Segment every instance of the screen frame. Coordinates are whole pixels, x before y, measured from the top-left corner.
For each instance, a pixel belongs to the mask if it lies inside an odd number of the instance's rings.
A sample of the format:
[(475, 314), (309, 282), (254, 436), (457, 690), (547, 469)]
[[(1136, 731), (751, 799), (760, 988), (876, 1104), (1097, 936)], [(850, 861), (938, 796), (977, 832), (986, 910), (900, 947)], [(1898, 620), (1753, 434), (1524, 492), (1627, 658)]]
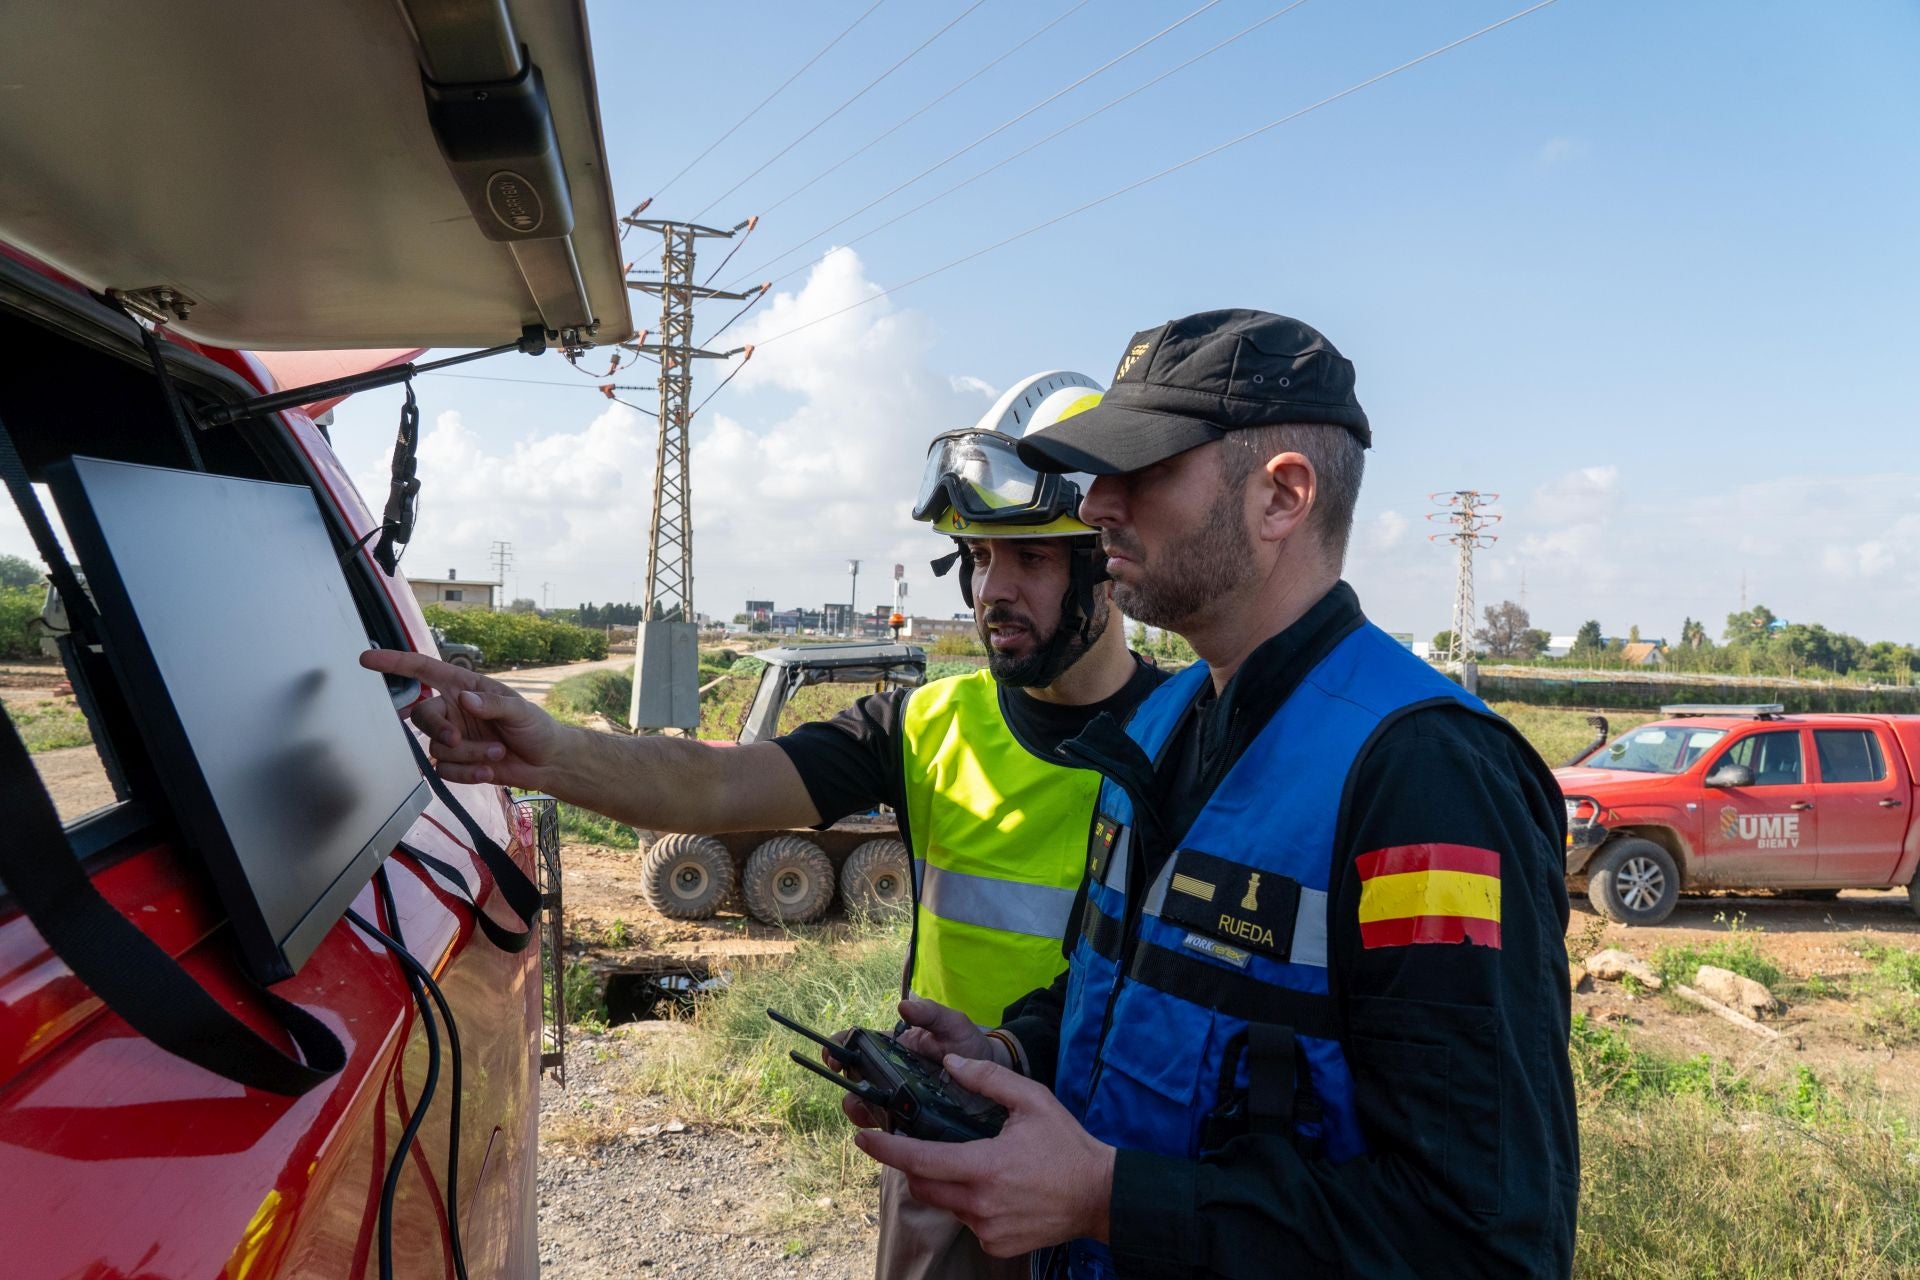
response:
[[(369, 840), (344, 865), (281, 935), (277, 938), (193, 748), (192, 740), (117, 563), (78, 464), (97, 464), (157, 471), (179, 470), (75, 454), (47, 465), (45, 474), (96, 607), (109, 666), (118, 680), (164, 795), (145, 798), (151, 807), (170, 813), (184, 845), (198, 851), (225, 909), (246, 967), (256, 980), (269, 985), (294, 976), (432, 799), (427, 781), (420, 777)], [(306, 493), (325, 527), (317, 496), (309, 486), (219, 474), (183, 472), (236, 484), (264, 485)], [(339, 585), (359, 615), (358, 604), (343, 573)], [(396, 713), (395, 733), (410, 732)]]

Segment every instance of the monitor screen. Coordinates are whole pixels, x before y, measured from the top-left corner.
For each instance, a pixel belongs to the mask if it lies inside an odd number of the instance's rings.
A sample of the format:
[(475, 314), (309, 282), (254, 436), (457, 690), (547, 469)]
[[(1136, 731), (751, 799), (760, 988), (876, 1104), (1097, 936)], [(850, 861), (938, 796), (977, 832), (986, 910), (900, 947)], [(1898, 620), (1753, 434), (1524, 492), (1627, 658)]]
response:
[(428, 793), (383, 680), (356, 663), (369, 640), (312, 492), (303, 487), (79, 457), (49, 467), (48, 481), (99, 609), (108, 656), (130, 704), (182, 838), (206, 861), (250, 971), (263, 983), (288, 978), (299, 968), (427, 803)]

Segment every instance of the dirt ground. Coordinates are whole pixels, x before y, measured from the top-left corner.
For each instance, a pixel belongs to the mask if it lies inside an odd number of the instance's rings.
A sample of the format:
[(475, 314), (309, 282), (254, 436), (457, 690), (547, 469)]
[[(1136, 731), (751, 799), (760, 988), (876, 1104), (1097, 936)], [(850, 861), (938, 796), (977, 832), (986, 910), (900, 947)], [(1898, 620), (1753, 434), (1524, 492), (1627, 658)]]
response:
[[(666, 1103), (610, 1143), (582, 1139), (581, 1110), (676, 1024), (636, 1022), (575, 1042), (567, 1089), (547, 1087), (543, 1100), (541, 1188), (542, 1275), (552, 1280), (581, 1280), (613, 1273), (700, 1276), (867, 1276), (874, 1244), (872, 1204), (833, 1206), (827, 1211), (781, 1217), (778, 1139), (677, 1123)], [(1628, 1027), (1637, 1046), (1681, 1057), (1707, 1053), (1756, 1078), (1772, 1078), (1805, 1064), (1824, 1081), (1876, 1089), (1894, 1111), (1920, 1118), (1920, 1043), (1887, 1045), (1862, 1032), (1861, 1009), (1840, 998), (1794, 998), (1767, 1023), (1783, 1034), (1770, 1041), (1657, 995), (1634, 996), (1618, 984), (1590, 981), (1573, 996), (1574, 1009), (1602, 1022)], [(1580, 956), (1613, 945), (1648, 960), (1660, 946), (1725, 940), (1733, 920), (1794, 983), (1838, 978), (1868, 967), (1854, 949), (1865, 942), (1920, 948), (1920, 922), (1902, 893), (1847, 892), (1828, 902), (1727, 895), (1684, 899), (1671, 918), (1658, 928), (1630, 928), (1606, 922), (1576, 895), (1568, 929), (1569, 952)], [(732, 912), (699, 924), (663, 920), (638, 897), (638, 853), (572, 844), (564, 851), (569, 931), (595, 966), (620, 968), (665, 954), (771, 962), (792, 945), (783, 934)], [(597, 942), (619, 920), (632, 935), (627, 947), (609, 948)]]
[(576, 1139), (582, 1110), (590, 1110), (632, 1058), (647, 1052), (649, 1040), (674, 1030), (674, 1023), (637, 1022), (576, 1040), (569, 1047), (567, 1088), (544, 1087), (538, 1181), (541, 1276), (546, 1280), (603, 1280), (607, 1277), (806, 1277), (810, 1280), (864, 1280), (873, 1273), (874, 1206), (815, 1204), (804, 1228), (782, 1224), (789, 1208), (777, 1147), (770, 1139), (681, 1122), (664, 1103), (626, 1117), (632, 1122), (608, 1142)]
[[(1920, 1121), (1920, 1043), (1888, 1044), (1863, 1029), (1861, 1007), (1842, 998), (1806, 998), (1783, 992), (1784, 1009), (1765, 1020), (1782, 1038), (1769, 1042), (1720, 1019), (1655, 995), (1634, 996), (1617, 983), (1591, 982), (1573, 995), (1574, 1008), (1602, 1021), (1630, 1027), (1637, 1046), (1683, 1057), (1704, 1053), (1728, 1060), (1738, 1070), (1766, 1078), (1804, 1064), (1825, 1081), (1864, 1084), (1879, 1092), (1894, 1109)], [(1646, 960), (1662, 945), (1707, 944), (1728, 937), (1727, 922), (1738, 920), (1741, 931), (1754, 933), (1759, 949), (1782, 970), (1790, 983), (1839, 978), (1870, 967), (1855, 951), (1864, 943), (1920, 949), (1920, 919), (1909, 906), (1906, 892), (1850, 891), (1827, 903), (1773, 897), (1724, 895), (1684, 899), (1661, 926), (1632, 928), (1607, 922), (1576, 896), (1568, 933), (1570, 953), (1581, 955), (1616, 946)]]

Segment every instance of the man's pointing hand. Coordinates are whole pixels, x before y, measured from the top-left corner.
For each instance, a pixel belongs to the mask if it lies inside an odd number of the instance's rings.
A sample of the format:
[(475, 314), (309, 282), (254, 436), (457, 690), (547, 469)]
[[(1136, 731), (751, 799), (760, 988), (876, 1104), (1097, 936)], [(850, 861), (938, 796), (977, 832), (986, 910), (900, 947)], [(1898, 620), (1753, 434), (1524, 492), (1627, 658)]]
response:
[(543, 786), (539, 772), (554, 761), (563, 731), (546, 712), (500, 682), (416, 652), (375, 649), (361, 654), (360, 665), (374, 671), (415, 679), (438, 692), (411, 708), (411, 719), (429, 738), (431, 753), (443, 777), (463, 783), (493, 783), (538, 789)]

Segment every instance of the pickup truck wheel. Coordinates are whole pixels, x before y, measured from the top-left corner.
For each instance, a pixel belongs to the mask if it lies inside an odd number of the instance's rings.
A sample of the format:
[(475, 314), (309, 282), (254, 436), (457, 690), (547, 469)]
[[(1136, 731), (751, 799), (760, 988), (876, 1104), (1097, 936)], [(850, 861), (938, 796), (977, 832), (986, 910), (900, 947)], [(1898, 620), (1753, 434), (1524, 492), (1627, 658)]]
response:
[(1669, 916), (1677, 903), (1681, 879), (1673, 859), (1665, 849), (1650, 840), (1628, 837), (1611, 842), (1598, 852), (1590, 869), (1588, 895), (1593, 907), (1605, 918), (1620, 923), (1643, 926), (1658, 924)]
[(903, 919), (911, 907), (909, 857), (904, 843), (896, 839), (880, 838), (865, 842), (851, 853), (842, 867), (840, 878), (842, 900), (849, 915), (863, 915), (874, 920)]
[(1920, 915), (1920, 871), (1917, 871), (1915, 877), (1909, 884), (1907, 889), (1910, 907), (1916, 915)]
[(448, 664), (471, 672), (475, 667), (471, 658), (463, 654), (454, 654), (447, 659)]
[(825, 853), (814, 843), (796, 835), (778, 835), (762, 843), (746, 860), (742, 889), (749, 914), (768, 924), (805, 924), (821, 919), (831, 905), (835, 884), (834, 870)]
[(734, 888), (735, 872), (732, 857), (724, 845), (714, 837), (673, 833), (661, 837), (649, 847), (642, 864), (642, 896), (650, 907), (663, 916), (673, 919), (698, 920), (711, 918)]

